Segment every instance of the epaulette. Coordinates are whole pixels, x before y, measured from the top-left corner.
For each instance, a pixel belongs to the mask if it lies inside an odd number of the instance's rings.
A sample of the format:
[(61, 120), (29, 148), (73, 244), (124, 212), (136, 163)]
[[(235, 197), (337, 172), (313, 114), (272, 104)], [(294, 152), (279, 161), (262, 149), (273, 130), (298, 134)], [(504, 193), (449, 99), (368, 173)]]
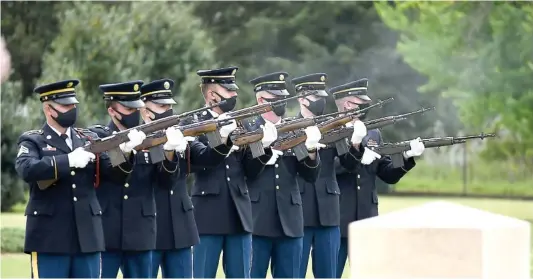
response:
[(43, 130), (32, 130), (25, 132), (21, 135), (26, 136), (33, 135), (42, 134), (44, 133)]
[(89, 126), (89, 129), (94, 128), (102, 129), (106, 131), (108, 131), (111, 129), (107, 126), (102, 125), (98, 124), (94, 124), (96, 125)]

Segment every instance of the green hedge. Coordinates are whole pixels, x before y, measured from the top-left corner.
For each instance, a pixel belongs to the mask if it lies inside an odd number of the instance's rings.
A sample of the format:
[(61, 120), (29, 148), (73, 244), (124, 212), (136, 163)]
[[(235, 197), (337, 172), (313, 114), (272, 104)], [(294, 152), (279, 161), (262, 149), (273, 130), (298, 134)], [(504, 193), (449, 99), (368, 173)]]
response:
[(24, 241), (25, 233), (25, 229), (21, 228), (11, 227), (1, 228), (1, 253), (23, 253)]

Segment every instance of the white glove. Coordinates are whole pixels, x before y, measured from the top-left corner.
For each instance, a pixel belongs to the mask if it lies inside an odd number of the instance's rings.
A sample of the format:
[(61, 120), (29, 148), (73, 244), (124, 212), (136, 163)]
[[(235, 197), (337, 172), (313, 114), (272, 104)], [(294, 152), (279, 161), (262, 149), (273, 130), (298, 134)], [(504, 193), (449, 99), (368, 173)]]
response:
[(164, 145), (163, 148), (166, 152), (167, 151), (175, 150), (179, 152), (183, 152), (186, 148), (187, 146), (187, 142), (184, 137), (182, 131), (174, 127), (170, 127), (165, 130), (167, 141)]
[(272, 123), (268, 121), (267, 120), (264, 126), (262, 126), (263, 132), (263, 137), (261, 141), (263, 146), (265, 148), (271, 145), (277, 138), (277, 131), (276, 126)]
[(367, 135), (367, 130), (365, 125), (362, 121), (358, 120), (355, 120), (353, 124), (353, 131), (351, 139), (351, 143), (354, 144), (360, 144), (365, 136)]
[(310, 126), (306, 128), (305, 127), (305, 131), (307, 138), (305, 142), (305, 145), (307, 149), (319, 149), (325, 147), (325, 145), (320, 143), (319, 142), (322, 137), (321, 133), (318, 127), (316, 126)]
[(406, 151), (404, 151), (403, 155), (405, 159), (407, 159), (413, 157), (422, 155), (425, 149), (425, 147), (420, 137), (410, 141), (410, 150)]
[(90, 161), (95, 159), (95, 155), (92, 153), (85, 151), (82, 147), (78, 147), (73, 151), (68, 154), (69, 167), (80, 168), (84, 168)]
[(275, 163), (279, 157), (279, 156), (283, 155), (283, 152), (278, 150), (272, 149), (271, 149), (273, 154), (272, 156), (266, 164), (267, 165), (271, 165), (275, 164)]
[(363, 155), (361, 159), (361, 163), (364, 165), (369, 165), (377, 159), (381, 159), (381, 155), (377, 153), (366, 147), (364, 149)]
[[(222, 138), (227, 138), (237, 127), (236, 121), (234, 120), (230, 120), (231, 123), (226, 125), (222, 126), (219, 131), (221, 139)], [(221, 120), (226, 119), (230, 117), (228, 115), (224, 113), (225, 114), (222, 114), (216, 119)]]
[(134, 129), (135, 130), (131, 130), (128, 134), (129, 141), (123, 143), (119, 145), (120, 149), (125, 153), (130, 153), (134, 148), (142, 143), (146, 137), (146, 135), (141, 131)]

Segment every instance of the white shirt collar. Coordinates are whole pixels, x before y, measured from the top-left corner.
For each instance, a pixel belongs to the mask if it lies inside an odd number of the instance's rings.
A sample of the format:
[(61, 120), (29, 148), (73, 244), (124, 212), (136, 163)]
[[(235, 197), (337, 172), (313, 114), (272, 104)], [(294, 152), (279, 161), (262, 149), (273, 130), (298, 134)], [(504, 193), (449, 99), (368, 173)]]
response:
[[(70, 127), (68, 127), (65, 132), (65, 133), (69, 139), (71, 138)], [(61, 133), (53, 127), (50, 124), (49, 126), (52, 130), (58, 134), (58, 136), (61, 136)]]
[(212, 115), (212, 117), (216, 118), (220, 115), (219, 114), (215, 112), (210, 109), (206, 110)]

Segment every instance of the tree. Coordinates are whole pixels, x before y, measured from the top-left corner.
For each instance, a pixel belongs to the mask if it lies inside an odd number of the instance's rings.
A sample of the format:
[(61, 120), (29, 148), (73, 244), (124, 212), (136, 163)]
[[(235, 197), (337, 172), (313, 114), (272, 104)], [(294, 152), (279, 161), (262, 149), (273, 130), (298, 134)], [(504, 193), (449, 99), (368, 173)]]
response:
[[(77, 78), (82, 81), (77, 88), (81, 109), (79, 127), (108, 120), (103, 103), (102, 94), (98, 89), (99, 84), (122, 82), (130, 80), (142, 80), (146, 82), (156, 79), (168, 77), (176, 82), (174, 93), (178, 103), (178, 110), (189, 110), (196, 106), (200, 106), (203, 99), (198, 86), (200, 81), (195, 72), (200, 68), (215, 67), (212, 43), (201, 30), (199, 20), (190, 15), (190, 10), (187, 4), (170, 2), (134, 2), (129, 5), (106, 5), (98, 3), (78, 2), (73, 4), (73, 8), (62, 12), (60, 26), (60, 35), (53, 41), (51, 49), (44, 57), (44, 70), (41, 82), (50, 82), (62, 78)], [(152, 16), (157, 14), (157, 20)]]
[(410, 66), (428, 77), (428, 83), (421, 88), (423, 92), (441, 95), (453, 100), (460, 110), (461, 118), (470, 130), (480, 131), (496, 129), (500, 131), (501, 141), (493, 141), (486, 154), (493, 158), (515, 158), (521, 163), (533, 163), (533, 78), (533, 49), (530, 44), (533, 40), (533, 7), (529, 3), (495, 2), (464, 3), (450, 2), (431, 3), (426, 2), (401, 2), (391, 6), (386, 3), (376, 4), (379, 12), (385, 23), (403, 34), (397, 48)]

